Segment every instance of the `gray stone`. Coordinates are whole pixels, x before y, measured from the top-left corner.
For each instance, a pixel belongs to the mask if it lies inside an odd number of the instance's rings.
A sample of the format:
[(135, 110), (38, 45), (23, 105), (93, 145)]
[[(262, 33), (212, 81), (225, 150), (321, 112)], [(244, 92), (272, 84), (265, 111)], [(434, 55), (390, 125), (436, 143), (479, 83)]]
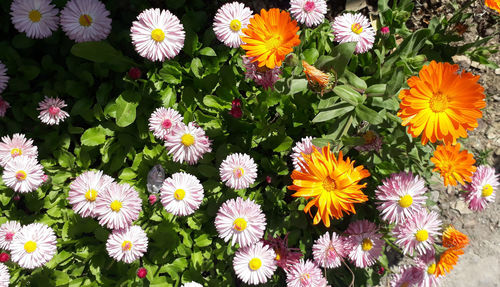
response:
[(462, 215), (471, 214), (473, 213), (472, 210), (469, 209), (466, 203), (462, 200), (457, 200), (451, 205), (453, 209), (457, 211)]
[(366, 0), (347, 0), (346, 3), (346, 10), (355, 11), (361, 10), (367, 6)]
[(500, 68), (496, 68), (495, 71), (494, 71), (496, 75), (500, 75)]
[(468, 68), (471, 64), (471, 59), (468, 57), (464, 55), (456, 55), (452, 57), (453, 62), (459, 65), (464, 68)]

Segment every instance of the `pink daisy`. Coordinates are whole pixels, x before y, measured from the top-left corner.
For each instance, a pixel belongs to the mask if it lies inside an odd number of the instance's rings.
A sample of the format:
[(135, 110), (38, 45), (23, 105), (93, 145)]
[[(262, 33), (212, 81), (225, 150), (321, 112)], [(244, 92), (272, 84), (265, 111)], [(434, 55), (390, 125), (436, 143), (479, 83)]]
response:
[(394, 242), (403, 249), (403, 254), (412, 254), (416, 250), (421, 255), (432, 249), (435, 241), (435, 237), (439, 235), (439, 231), (442, 223), (437, 213), (433, 211), (429, 212), (425, 209), (423, 209), (409, 218), (403, 223), (396, 225), (393, 231), (394, 236), (398, 239)]
[(266, 225), (266, 219), (260, 205), (256, 204), (252, 199), (243, 200), (240, 196), (239, 198), (227, 200), (219, 209), (215, 221), (215, 225), (220, 238), (227, 242), (231, 239), (231, 245), (237, 243), (242, 247), (248, 246), (260, 240), (264, 233)]
[(36, 158), (26, 156), (22, 155), (17, 157), (11, 161), (9, 161), (5, 167), (2, 177), (4, 184), (12, 189), (17, 192), (24, 193), (31, 192), (37, 189), (43, 182), (42, 175), (43, 177), (43, 167), (38, 163)]
[(354, 264), (356, 266), (360, 268), (365, 268), (374, 264), (381, 254), (383, 248), (384, 242), (381, 238), (383, 236), (379, 233), (377, 233), (378, 229), (375, 223), (364, 220), (360, 220), (351, 222), (346, 232), (347, 236), (345, 239), (345, 248), (349, 258)]
[(327, 232), (318, 238), (315, 242), (312, 248), (313, 252), (313, 256), (315, 261), (320, 267), (329, 268), (335, 268), (340, 266), (342, 257), (346, 257), (348, 253), (344, 246), (344, 240), (333, 231), (331, 237), (329, 232)]
[(2, 93), (5, 89), (7, 86), (7, 85), (9, 78), (7, 75), (7, 69), (5, 65), (0, 61), (0, 93)]
[(8, 108), (10, 107), (10, 104), (6, 101), (0, 96), (0, 117), (4, 117)]
[(12, 241), (15, 234), (20, 231), (22, 227), (20, 223), (16, 221), (7, 221), (0, 226), (0, 249), (10, 250), (10, 245)]
[(417, 286), (419, 285), (416, 285), (422, 281), (422, 277), (423, 275), (422, 270), (417, 267), (413, 266), (408, 266), (404, 265), (406, 266), (399, 267), (399, 272), (393, 275), (390, 282), (391, 287), (406, 287)]
[(473, 175), (471, 182), (464, 187), (467, 192), (464, 196), (466, 201), (468, 204), (470, 209), (474, 211), (481, 211), (485, 209), (489, 203), (495, 202), (496, 190), (499, 186), (498, 177), (500, 176), (495, 174), (495, 169), (484, 165), (480, 165), (477, 169)]
[(57, 30), (59, 19), (57, 15), (59, 11), (50, 0), (14, 0), (11, 5), (11, 12), (10, 13), (12, 22), (15, 28), (20, 32), (26, 32), (27, 37), (37, 39), (47, 38), (52, 35), (53, 31)]
[(348, 13), (344, 14), (336, 17), (332, 25), (334, 35), (336, 41), (341, 43), (350, 42), (357, 42), (355, 52), (359, 54), (366, 52), (371, 49), (375, 40), (375, 32), (370, 23), (367, 17), (359, 13), (354, 14)]
[(303, 138), (298, 142), (295, 145), (292, 149), (293, 153), (291, 156), (293, 163), (294, 169), (299, 171), (303, 171), (300, 165), (299, 164), (300, 160), (304, 160), (302, 154), (310, 155), (313, 151), (313, 147), (316, 147), (317, 150), (320, 151), (320, 148), (317, 147), (313, 145), (312, 140), (315, 138), (308, 136), (304, 138)]
[(324, 21), (325, 15), (327, 12), (327, 4), (325, 0), (291, 0), (290, 3), (291, 6), (290, 11), (293, 17), (300, 23), (304, 24), (308, 27), (316, 26), (320, 24)]
[(426, 198), (424, 195), (427, 191), (424, 180), (417, 175), (416, 177), (411, 173), (400, 172), (396, 174), (392, 174), (390, 178), (383, 180), (381, 185), (375, 191), (376, 198), (379, 200), (377, 208), (381, 213), (382, 219), (394, 223), (403, 222), (416, 213), (425, 206)]
[(107, 38), (111, 30), (111, 18), (109, 18), (110, 12), (108, 11), (103, 3), (97, 0), (70, 0), (61, 12), (61, 25), (63, 30), (70, 39), (76, 42), (101, 41)]
[(10, 276), (9, 271), (6, 265), (2, 263), (0, 263), (0, 287), (8, 287), (10, 283)]
[(144, 231), (140, 226), (131, 226), (124, 229), (114, 230), (108, 238), (106, 245), (106, 249), (110, 257), (111, 257), (118, 261), (122, 261), (126, 263), (131, 263), (136, 260), (142, 257), (147, 250), (148, 244), (148, 239), (147, 235)]
[(211, 152), (211, 142), (205, 134), (204, 130), (193, 123), (195, 122), (190, 122), (187, 126), (181, 123), (176, 127), (170, 135), (167, 135), (165, 145), (169, 154), (173, 156), (173, 161), (181, 163), (185, 161), (189, 164), (195, 164), (207, 152)]
[(254, 183), (257, 176), (257, 166), (254, 161), (249, 155), (245, 154), (236, 153), (228, 155), (219, 168), (220, 174), (222, 180), (227, 186), (236, 190), (248, 188), (252, 184)]
[(243, 63), (246, 71), (245, 74), (246, 79), (253, 80), (256, 84), (261, 86), (265, 89), (272, 88), (275, 83), (279, 79), (282, 72), (280, 67), (276, 67), (272, 69), (264, 68), (259, 68), (257, 61), (253, 62), (252, 63), (253, 57), (242, 56)]
[(27, 157), (36, 159), (38, 155), (38, 151), (36, 146), (33, 146), (33, 139), (26, 139), (25, 135), (16, 133), (10, 138), (9, 136), (5, 136), (1, 138), (0, 147), (0, 166), (4, 167), (11, 161), (15, 158), (19, 156), (23, 155)]
[(218, 40), (222, 42), (227, 46), (233, 48), (237, 48), (243, 43), (240, 38), (243, 34), (240, 29), (246, 28), (253, 13), (251, 9), (247, 7), (243, 4), (238, 2), (233, 2), (231, 3), (227, 3), (218, 9), (217, 13), (214, 19), (213, 29)]
[(23, 227), (20, 231), (15, 234), (11, 244), (11, 251), (12, 261), (18, 263), (22, 268), (33, 269), (44, 265), (52, 259), (57, 251), (56, 242), (56, 236), (52, 228), (44, 224), (38, 223), (33, 223)]
[(170, 178), (164, 180), (161, 190), (161, 201), (166, 211), (178, 216), (186, 216), (194, 213), (199, 207), (204, 197), (204, 192), (203, 187), (198, 179), (194, 176), (190, 174), (182, 172), (174, 173)]
[(287, 233), (283, 239), (279, 236), (274, 238), (269, 235), (267, 240), (263, 240), (263, 243), (268, 245), (273, 248), (276, 254), (275, 260), (278, 266), (282, 268), (285, 272), (293, 265), (297, 264), (303, 256), (302, 252), (297, 248), (292, 248), (288, 247), (288, 235)]
[(69, 193), (68, 200), (75, 212), (83, 217), (96, 217), (95, 209), (96, 207), (96, 199), (98, 199), (98, 195), (106, 189), (115, 180), (101, 171), (96, 172), (92, 171), (87, 171), (79, 176), (71, 183)]
[(177, 17), (167, 10), (154, 9), (143, 10), (132, 24), (131, 33), (132, 42), (136, 50), (141, 56), (153, 61), (163, 61), (166, 59), (171, 59), (179, 53), (184, 44), (185, 35), (184, 28)]
[(286, 283), (288, 287), (325, 287), (327, 283), (326, 279), (324, 278), (321, 270), (314, 262), (309, 260), (305, 261), (302, 258), (299, 263), (292, 266), (291, 265), (287, 273)]
[(109, 184), (107, 189), (99, 192), (99, 200), (96, 201), (95, 212), (101, 225), (111, 229), (120, 229), (125, 228), (132, 224), (132, 222), (138, 219), (140, 211), (142, 210), (142, 202), (136, 190), (128, 184), (119, 184), (114, 182)]
[(149, 130), (153, 131), (153, 135), (160, 140), (165, 140), (166, 136), (171, 134), (173, 130), (177, 127), (178, 124), (182, 123), (183, 117), (175, 110), (171, 108), (165, 109), (164, 107), (160, 107), (155, 110), (151, 115), (149, 119)]
[(419, 287), (435, 287), (439, 286), (442, 276), (436, 277), (434, 273), (436, 269), (436, 262), (435, 253), (433, 249), (425, 254), (416, 258), (415, 261), (417, 267), (421, 269), (422, 275), (422, 280), (416, 285)]
[(379, 152), (382, 146), (382, 139), (376, 132), (369, 130), (367, 132), (362, 135), (364, 142), (362, 145), (356, 146), (354, 148), (359, 151), (366, 151), (364, 152), (372, 151)]
[(254, 285), (266, 283), (268, 280), (274, 273), (277, 268), (275, 261), (276, 254), (273, 249), (261, 242), (257, 242), (256, 244), (240, 248), (236, 253), (233, 260), (233, 266), (237, 277), (245, 283)]
[(67, 106), (64, 101), (58, 98), (51, 98), (45, 97), (45, 99), (39, 103), (39, 107), (36, 109), (40, 111), (38, 118), (44, 123), (50, 125), (58, 125), (60, 121), (61, 123), (65, 118), (69, 117), (69, 114), (61, 109), (62, 108)]

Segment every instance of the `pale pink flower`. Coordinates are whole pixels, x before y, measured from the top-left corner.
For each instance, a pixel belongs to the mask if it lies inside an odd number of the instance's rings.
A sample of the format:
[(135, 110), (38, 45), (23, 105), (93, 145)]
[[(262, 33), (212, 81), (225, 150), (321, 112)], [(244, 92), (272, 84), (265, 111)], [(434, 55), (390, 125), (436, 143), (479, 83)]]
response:
[(365, 220), (360, 220), (351, 222), (346, 232), (347, 236), (345, 239), (345, 249), (347, 250), (349, 259), (354, 263), (354, 265), (360, 268), (365, 268), (373, 265), (381, 254), (383, 247), (385, 241), (381, 239), (383, 234), (378, 233), (378, 229), (375, 223)]
[(176, 127), (170, 135), (167, 135), (165, 145), (168, 151), (168, 154), (172, 155), (175, 162), (186, 162), (191, 165), (196, 163), (206, 153), (211, 151), (211, 142), (205, 134), (204, 130), (196, 125), (194, 122), (190, 122), (187, 126), (181, 123)]
[(171, 59), (177, 55), (183, 47), (185, 38), (184, 28), (177, 17), (167, 10), (154, 9), (152, 8), (143, 11), (138, 15), (137, 20), (132, 23), (131, 32), (132, 42), (136, 50), (141, 56), (153, 61), (163, 61), (166, 59)]
[(409, 266), (403, 265), (405, 266), (399, 267), (399, 272), (392, 275), (390, 283), (391, 287), (410, 287), (415, 286), (422, 281), (423, 275), (422, 270), (417, 267), (413, 266)]
[(282, 72), (281, 67), (276, 67), (272, 69), (269, 69), (265, 67), (258, 67), (257, 61), (253, 62), (252, 63), (253, 57), (242, 56), (243, 63), (246, 71), (245, 74), (246, 79), (253, 80), (256, 84), (261, 86), (265, 89), (271, 88), (272, 90), (275, 83), (279, 79)]
[(437, 277), (435, 276), (434, 272), (436, 268), (436, 262), (435, 253), (433, 249), (425, 254), (416, 258), (415, 261), (416, 266), (421, 269), (422, 274), (422, 278), (420, 282), (415, 286), (422, 287), (435, 287), (439, 286), (442, 278), (441, 276)]
[(336, 17), (332, 25), (333, 32), (335, 37), (335, 41), (342, 43), (349, 42), (357, 42), (355, 50), (356, 54), (364, 53), (371, 49), (375, 40), (375, 32), (369, 21), (367, 17), (359, 13), (354, 14), (348, 13), (344, 14)]
[(138, 219), (140, 211), (142, 210), (142, 202), (137, 191), (134, 188), (127, 184), (119, 184), (114, 182), (109, 184), (107, 189), (99, 192), (99, 199), (96, 201), (95, 212), (101, 225), (111, 229), (122, 229), (127, 227), (132, 224), (132, 222)]
[(70, 185), (68, 200), (75, 212), (83, 217), (96, 217), (95, 209), (99, 194), (105, 190), (114, 180), (114, 179), (100, 171), (96, 172), (92, 171), (87, 171), (77, 177)]
[(151, 115), (149, 119), (149, 130), (152, 131), (154, 136), (161, 140), (165, 140), (166, 136), (171, 134), (174, 129), (182, 122), (183, 118), (177, 111), (171, 108), (165, 109), (164, 107), (160, 107), (155, 110)]
[(278, 266), (282, 268), (286, 272), (292, 266), (299, 262), (299, 260), (304, 256), (299, 248), (294, 248), (288, 247), (288, 234), (286, 234), (284, 238), (278, 237), (271, 237), (269, 234), (267, 240), (263, 240), (263, 243), (269, 245), (275, 252), (277, 256), (276, 256), (275, 260)]
[(0, 93), (2, 93), (5, 89), (7, 86), (8, 80), (9, 82), (9, 78), (7, 75), (7, 69), (5, 65), (0, 61)]
[(23, 227), (20, 231), (15, 234), (11, 244), (11, 251), (12, 261), (17, 263), (20, 267), (28, 269), (33, 269), (44, 265), (52, 259), (57, 251), (56, 242), (56, 236), (52, 228), (44, 224), (38, 223), (33, 223)]
[(319, 151), (321, 151), (321, 149), (313, 145), (312, 140), (316, 138), (308, 136), (304, 138), (303, 138), (298, 142), (295, 145), (292, 149), (293, 153), (291, 156), (293, 163), (294, 169), (298, 171), (302, 171), (302, 169), (299, 163), (301, 160), (304, 161), (302, 154), (309, 155), (313, 152), (314, 148), (315, 148)]
[(164, 180), (161, 190), (161, 201), (166, 211), (178, 216), (186, 216), (194, 213), (199, 207), (204, 197), (204, 191), (199, 179), (192, 175), (184, 172), (179, 172)]
[(0, 287), (9, 287), (10, 281), (10, 276), (9, 271), (6, 265), (2, 263), (0, 263)]
[(344, 241), (339, 235), (332, 231), (331, 237), (329, 232), (327, 232), (318, 238), (315, 242), (312, 248), (313, 252), (313, 256), (315, 261), (320, 267), (329, 268), (335, 268), (341, 266), (341, 259), (347, 256), (350, 250), (346, 250), (344, 246)]
[(249, 155), (245, 154), (235, 153), (227, 156), (225, 160), (221, 164), (219, 170), (221, 179), (227, 186), (236, 190), (248, 188), (252, 184), (254, 183), (257, 176), (257, 166), (254, 161)]
[(286, 283), (287, 281), (287, 287), (326, 287), (327, 282), (323, 275), (321, 270), (314, 262), (309, 260), (305, 261), (302, 258), (299, 263), (291, 266), (286, 274), (287, 274)]
[(38, 118), (44, 123), (50, 125), (57, 125), (61, 122), (70, 115), (68, 113), (61, 109), (67, 106), (64, 101), (58, 98), (51, 98), (45, 97), (45, 99), (39, 103), (39, 107), (36, 109), (40, 111)]
[(0, 226), (0, 249), (10, 250), (10, 245), (12, 241), (15, 234), (20, 231), (22, 227), (20, 223), (16, 221), (7, 221)]
[(118, 261), (122, 261), (126, 263), (131, 263), (136, 260), (142, 257), (147, 250), (148, 244), (148, 239), (147, 235), (144, 231), (140, 226), (131, 226), (124, 229), (115, 230), (110, 234), (106, 243), (106, 249), (110, 257), (111, 257)]
[(104, 4), (98, 0), (70, 0), (61, 12), (61, 25), (63, 30), (70, 39), (77, 42), (101, 41), (107, 38), (111, 30), (111, 22), (110, 13), (106, 8)]
[(266, 225), (266, 220), (265, 215), (262, 211), (260, 206), (250, 199), (244, 200), (240, 197), (234, 199), (230, 199), (223, 203), (219, 209), (215, 221), (215, 225), (220, 238), (227, 242), (231, 239), (231, 245), (237, 243), (242, 247), (248, 246), (260, 240), (264, 233)]
[(2, 177), (4, 184), (12, 189), (17, 192), (24, 193), (35, 191), (43, 182), (42, 175), (43, 177), (43, 167), (38, 163), (36, 158), (21, 155), (8, 162), (4, 169)]
[(37, 159), (38, 153), (37, 147), (33, 145), (33, 139), (26, 139), (24, 134), (15, 133), (10, 139), (10, 136), (5, 136), (1, 138), (0, 147), (0, 166), (4, 167), (11, 161), (15, 158), (19, 156), (23, 155), (27, 157)]
[(290, 11), (293, 17), (300, 23), (304, 24), (308, 27), (316, 26), (320, 24), (324, 21), (325, 15), (327, 12), (327, 4), (325, 0), (291, 0), (290, 3), (291, 6)]
[(37, 39), (47, 38), (52, 35), (53, 31), (57, 30), (59, 22), (59, 19), (57, 15), (59, 11), (50, 0), (14, 0), (11, 5), (10, 10), (11, 19), (14, 26), (19, 32), (26, 32), (27, 37)]
[(252, 10), (241, 3), (237, 2), (233, 2), (231, 3), (227, 3), (219, 8), (214, 19), (213, 29), (218, 40), (222, 42), (227, 46), (233, 48), (239, 47), (243, 42), (240, 37), (244, 34), (240, 30), (246, 28), (250, 21), (249, 21), (252, 16)]
[(393, 233), (396, 238), (395, 243), (402, 248), (404, 254), (412, 254), (416, 250), (420, 255), (424, 254), (433, 248), (433, 244), (435, 241), (435, 237), (439, 235), (439, 231), (442, 223), (437, 213), (433, 211), (429, 212), (425, 209), (422, 209), (404, 222), (399, 224), (394, 228)]
[(4, 117), (8, 108), (10, 107), (10, 104), (0, 96), (0, 117)]
[(266, 283), (273, 274), (277, 268), (277, 266), (274, 260), (276, 255), (273, 249), (261, 242), (254, 243), (255, 244), (240, 248), (236, 253), (233, 260), (233, 266), (237, 277), (245, 283), (254, 285)]
[(498, 182), (499, 175), (495, 174), (495, 168), (483, 165), (482, 165), (477, 168), (472, 177), (471, 182), (466, 185), (464, 189), (468, 192), (464, 194), (465, 200), (468, 204), (470, 209), (474, 211), (481, 211), (485, 209), (489, 203), (495, 202), (496, 191), (499, 185), (499, 180)]

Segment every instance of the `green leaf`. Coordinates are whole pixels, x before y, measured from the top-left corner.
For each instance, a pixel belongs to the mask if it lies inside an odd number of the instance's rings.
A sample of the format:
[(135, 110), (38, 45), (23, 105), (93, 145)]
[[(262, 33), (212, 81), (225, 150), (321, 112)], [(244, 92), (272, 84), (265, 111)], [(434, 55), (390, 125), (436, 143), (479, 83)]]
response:
[(115, 102), (116, 106), (116, 124), (120, 127), (127, 127), (135, 121), (136, 115), (136, 109), (139, 104), (138, 101), (138, 94), (132, 91), (127, 90), (121, 95), (117, 98)]
[(182, 79), (182, 71), (177, 67), (173, 65), (167, 63), (163, 63), (163, 67), (159, 72), (159, 76), (166, 82), (170, 84), (177, 84), (181, 83)]
[(208, 107), (214, 108), (220, 110), (231, 107), (230, 106), (229, 103), (227, 103), (223, 100), (216, 96), (210, 95), (208, 95), (203, 98), (203, 104), (207, 106)]
[(364, 105), (358, 105), (355, 111), (357, 116), (361, 119), (375, 125), (380, 124), (383, 122), (383, 118), (375, 111), (371, 109)]
[(282, 142), (275, 148), (274, 147), (273, 151), (278, 152), (288, 151), (292, 145), (293, 144), (293, 140), (291, 137), (287, 136), (286, 136)]
[(209, 47), (206, 47), (204, 48), (199, 51), (200, 55), (213, 57), (217, 55), (213, 49)]
[(353, 73), (348, 70), (347, 69), (344, 73), (345, 78), (347, 79), (349, 84), (353, 86), (355, 88), (359, 90), (363, 90), (363, 91), (367, 89), (367, 85), (366, 82)]
[(306, 62), (312, 65), (315, 63), (319, 56), (319, 52), (314, 48), (311, 48), (304, 50), (302, 54), (304, 57)]
[(349, 103), (354, 106), (356, 106), (364, 102), (364, 99), (362, 95), (351, 87), (346, 85), (342, 85), (340, 86), (336, 86), (333, 90), (333, 92), (345, 101)]
[(354, 106), (344, 102), (342, 102), (331, 106), (331, 109), (318, 113), (312, 121), (313, 122), (315, 123), (320, 122), (324, 122), (338, 117), (346, 114), (354, 109)]
[(374, 84), (366, 89), (365, 91), (366, 95), (372, 97), (376, 97), (383, 96), (385, 93), (387, 85), (385, 84)]
[(109, 64), (112, 69), (119, 72), (123, 72), (127, 71), (130, 66), (137, 66), (129, 57), (123, 56), (121, 52), (112, 47), (109, 43), (102, 41), (100, 42), (88, 42), (78, 43), (74, 45), (71, 49), (71, 53), (76, 56), (82, 58), (98, 63), (104, 63)]
[(137, 177), (137, 174), (131, 169), (133, 168), (128, 167), (124, 169), (123, 169), (118, 177), (119, 179), (126, 180), (131, 180)]
[(208, 246), (212, 243), (212, 239), (210, 238), (209, 234), (205, 233), (197, 237), (194, 241), (196, 246), (200, 247), (204, 247)]
[(81, 137), (81, 143), (82, 145), (91, 146), (96, 146), (104, 143), (105, 141), (105, 136), (104, 132), (105, 132), (104, 128), (102, 126), (98, 126), (89, 129), (84, 132)]
[(56, 277), (56, 281), (55, 279), (56, 286), (61, 286), (66, 285), (70, 282), (70, 278), (68, 274), (64, 272), (57, 270), (53, 270), (54, 274)]
[(307, 87), (308, 83), (306, 79), (293, 79), (292, 81), (291, 79), (290, 90), (289, 94), (291, 95), (302, 92), (307, 90)]
[(349, 42), (347, 43), (343, 43), (339, 45), (332, 49), (332, 56), (321, 56), (318, 60), (317, 64), (317, 68), (326, 71), (333, 69), (336, 73), (339, 79), (344, 73), (346, 67), (352, 57), (356, 46), (356, 42)]
[(190, 65), (191, 70), (196, 78), (201, 78), (203, 74), (203, 65), (200, 59), (198, 58), (193, 58), (191, 62), (191, 67)]

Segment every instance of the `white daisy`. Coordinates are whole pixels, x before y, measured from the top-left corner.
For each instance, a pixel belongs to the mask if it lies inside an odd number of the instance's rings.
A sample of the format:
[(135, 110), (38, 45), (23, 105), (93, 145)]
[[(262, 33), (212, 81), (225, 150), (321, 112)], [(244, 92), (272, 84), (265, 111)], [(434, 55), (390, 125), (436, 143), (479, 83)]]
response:
[(19, 32), (26, 32), (27, 37), (37, 39), (47, 38), (52, 35), (53, 31), (57, 30), (59, 19), (57, 15), (59, 11), (51, 2), (50, 0), (14, 0), (11, 5), (11, 19), (14, 26)]
[(233, 2), (231, 3), (227, 3), (219, 8), (214, 19), (213, 29), (218, 40), (222, 42), (227, 46), (233, 48), (239, 47), (243, 42), (240, 38), (243, 34), (240, 29), (246, 28), (249, 23), (253, 13), (251, 9), (247, 7), (243, 4), (238, 2)]
[(153, 131), (153, 135), (157, 138), (161, 140), (165, 139), (167, 135), (170, 135), (173, 130), (182, 122), (183, 118), (177, 111), (171, 108), (165, 109), (164, 107), (160, 107), (155, 110), (151, 115), (149, 119), (149, 130)]
[(138, 219), (140, 211), (142, 210), (142, 202), (137, 191), (134, 188), (127, 184), (119, 184), (114, 182), (109, 184), (107, 189), (100, 191), (98, 200), (96, 202), (95, 212), (101, 225), (111, 229), (122, 229), (127, 227), (132, 224), (132, 222)]
[(16, 233), (11, 244), (11, 251), (12, 261), (18, 263), (22, 268), (33, 269), (42, 266), (51, 260), (57, 251), (56, 245), (57, 243), (57, 239), (53, 230), (47, 225), (39, 223), (33, 223), (23, 227), (20, 231)]
[(198, 179), (194, 176), (183, 172), (179, 172), (174, 174), (165, 180), (161, 189), (161, 201), (166, 211), (178, 216), (185, 216), (194, 213), (199, 207), (204, 197), (203, 187)]
[(0, 287), (8, 287), (10, 282), (10, 276), (9, 271), (6, 265), (2, 263), (0, 263)]
[(0, 226), (0, 249), (10, 250), (10, 245), (13, 239), (15, 234), (20, 231), (22, 227), (20, 223), (16, 221), (8, 221), (6, 222)]
[(233, 260), (233, 266), (237, 277), (245, 283), (254, 285), (266, 283), (273, 274), (277, 268), (276, 261), (275, 263), (276, 254), (272, 248), (267, 245), (265, 245), (261, 242), (256, 242), (258, 243), (249, 246), (240, 248), (236, 253)]
[(295, 145), (292, 149), (293, 153), (291, 156), (293, 163), (293, 165), (295, 170), (302, 171), (302, 169), (299, 164), (300, 160), (304, 161), (302, 154), (310, 155), (313, 152), (314, 148), (321, 152), (321, 149), (313, 145), (312, 140), (316, 138), (308, 136), (304, 138), (303, 138), (298, 142)]
[(104, 191), (114, 180), (114, 179), (107, 175), (104, 175), (102, 171), (95, 172), (93, 171), (87, 171), (76, 178), (70, 185), (68, 200), (75, 212), (83, 217), (96, 217), (95, 209), (96, 205), (96, 200), (100, 192)]
[(327, 4), (325, 0), (291, 0), (290, 3), (291, 6), (290, 11), (293, 17), (298, 20), (299, 23), (303, 23), (308, 27), (316, 26), (322, 23), (324, 19), (327, 12)]
[(33, 145), (33, 139), (26, 139), (25, 135), (17, 133), (12, 136), (13, 137), (7, 136), (2, 137), (0, 143), (0, 166), (5, 167), (7, 163), (16, 157), (23, 155), (28, 157), (37, 158), (38, 154), (37, 147)]
[(44, 175), (42, 166), (37, 162), (36, 158), (34, 158), (22, 155), (15, 158), (7, 163), (4, 170), (2, 177), (5, 185), (11, 188), (16, 192), (25, 193), (33, 191), (37, 189), (43, 182), (43, 175)]
[(136, 260), (142, 257), (147, 250), (148, 244), (148, 239), (147, 235), (144, 231), (140, 226), (133, 226), (123, 229), (113, 231), (113, 232), (109, 237), (106, 244), (106, 248), (109, 255), (111, 257), (118, 261), (122, 261), (126, 263), (131, 263)]
[(222, 162), (219, 170), (222, 181), (225, 182), (226, 186), (230, 187), (237, 190), (247, 188), (254, 183), (257, 176), (257, 166), (254, 161), (249, 155), (245, 154), (236, 153), (227, 156), (225, 160)]
[(70, 39), (76, 42), (101, 41), (107, 38), (111, 30), (111, 18), (109, 18), (110, 12), (108, 11), (103, 3), (97, 0), (70, 0), (61, 12), (61, 25), (63, 30)]
[(181, 123), (174, 129), (172, 133), (166, 137), (165, 145), (169, 154), (173, 156), (173, 161), (181, 163), (185, 161), (189, 164), (195, 164), (198, 160), (202, 158), (205, 153), (211, 151), (211, 143), (202, 128), (196, 126), (194, 122), (190, 122), (187, 126)]

